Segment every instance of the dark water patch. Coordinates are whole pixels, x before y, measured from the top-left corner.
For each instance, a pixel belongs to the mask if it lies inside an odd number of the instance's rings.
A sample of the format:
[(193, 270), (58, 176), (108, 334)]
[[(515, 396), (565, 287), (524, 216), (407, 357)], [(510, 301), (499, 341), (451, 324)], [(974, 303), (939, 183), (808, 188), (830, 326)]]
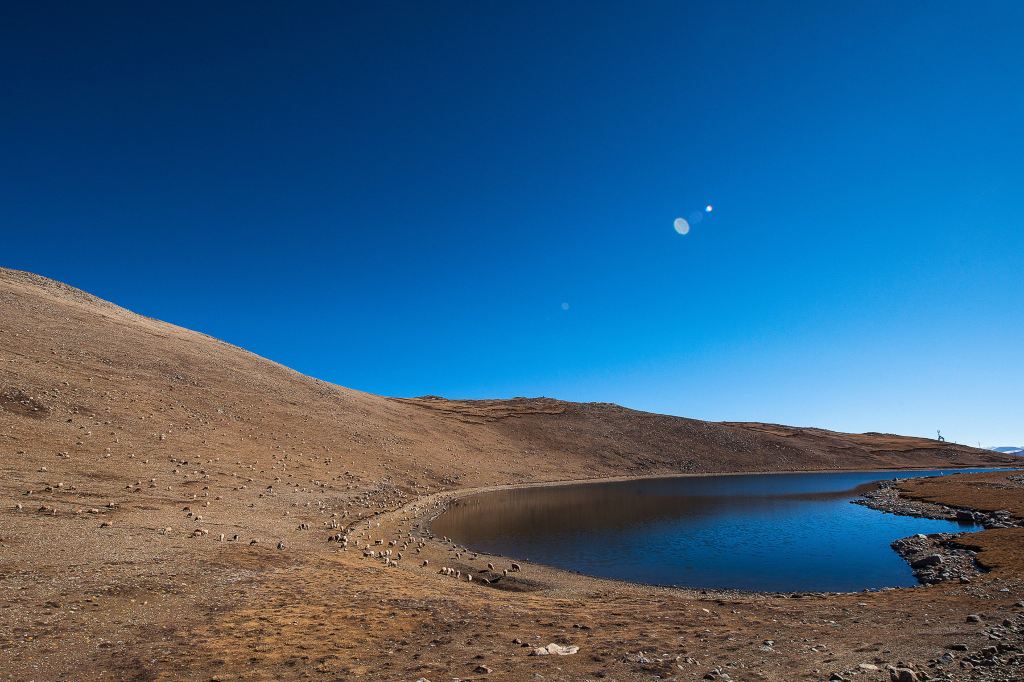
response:
[(918, 533), (955, 532), (976, 529), (973, 525), (881, 513), (849, 502), (882, 479), (941, 475), (965, 470), (931, 470), (890, 472), (840, 472), (767, 475), (762, 474), (672, 478), (514, 489), (483, 493), (458, 500), (432, 524), (432, 530), (474, 550), (530, 560), (595, 576), (650, 584), (771, 591), (847, 591), (917, 584), (909, 566), (889, 547), (894, 540)]

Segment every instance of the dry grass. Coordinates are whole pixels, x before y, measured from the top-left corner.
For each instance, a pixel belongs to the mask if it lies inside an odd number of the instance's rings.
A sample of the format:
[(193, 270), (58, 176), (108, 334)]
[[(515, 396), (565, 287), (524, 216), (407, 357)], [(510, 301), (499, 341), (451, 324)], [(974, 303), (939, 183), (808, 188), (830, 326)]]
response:
[[(1024, 519), (1024, 472), (1017, 472), (994, 472), (974, 474), (962, 474), (949, 479), (924, 478), (908, 480), (901, 485), (901, 490), (906, 496), (924, 501), (941, 503), (951, 506), (988, 511), (1008, 510), (1016, 517)], [(1024, 466), (1024, 458), (1018, 458), (1018, 463)]]

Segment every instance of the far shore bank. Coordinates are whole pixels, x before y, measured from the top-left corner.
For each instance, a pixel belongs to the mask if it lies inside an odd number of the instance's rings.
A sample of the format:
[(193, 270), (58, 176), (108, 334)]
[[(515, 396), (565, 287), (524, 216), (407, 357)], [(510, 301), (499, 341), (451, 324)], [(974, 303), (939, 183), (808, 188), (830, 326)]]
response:
[[(904, 471), (956, 470), (960, 473), (969, 473), (973, 470), (985, 469), (1015, 471), (1020, 467), (1009, 465), (1002, 466), (980, 466), (972, 465), (958, 466), (954, 465), (942, 467), (938, 466), (905, 467), (801, 469), (783, 470), (748, 470), (736, 471), (660, 473), (572, 479), (561, 479), (535, 482), (513, 483), (463, 488), (436, 493), (442, 495), (453, 495), (454, 499), (480, 493), (503, 490), (576, 485), (582, 485), (649, 480), (700, 477), (713, 477), (759, 475), (787, 475), (841, 473), (886, 473)], [(1020, 465), (1024, 468), (1024, 460)]]

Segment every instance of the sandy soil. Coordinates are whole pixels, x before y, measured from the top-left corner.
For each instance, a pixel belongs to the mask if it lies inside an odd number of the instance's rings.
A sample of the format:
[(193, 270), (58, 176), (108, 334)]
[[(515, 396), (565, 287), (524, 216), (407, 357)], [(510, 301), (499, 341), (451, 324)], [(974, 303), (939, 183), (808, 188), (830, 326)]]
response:
[[(575, 404), (546, 399), (495, 401), (398, 400), (360, 393), (311, 379), (209, 337), (139, 316), (61, 284), (16, 271), (0, 270), (0, 679), (382, 679), (700, 679), (717, 669), (735, 680), (889, 679), (885, 664), (913, 663), (933, 676), (945, 669), (955, 678), (1012, 679), (1007, 665), (964, 668), (959, 662), (993, 643), (1018, 643), (1023, 613), (1019, 529), (990, 530), (971, 538), (992, 570), (971, 583), (848, 595), (755, 595), (655, 589), (591, 579), (529, 564), (492, 585), (479, 578), (496, 577), (510, 562), (463, 552), (417, 533), (448, 495), (483, 486), (620, 476), (715, 472), (998, 465), (1015, 459), (953, 444), (881, 434), (850, 434), (765, 424), (715, 423), (635, 412), (607, 404)], [(966, 502), (967, 487), (938, 483), (907, 494)], [(581, 647), (574, 655), (529, 656), (532, 647), (553, 643)], [(367, 539), (377, 551), (403, 552), (395, 567), (362, 555)], [(1021, 493), (1007, 478), (1000, 507), (1020, 513)], [(967, 645), (949, 665), (927, 668), (951, 643)], [(474, 582), (436, 573), (442, 565), (474, 573)], [(346, 533), (348, 547), (327, 538)]]

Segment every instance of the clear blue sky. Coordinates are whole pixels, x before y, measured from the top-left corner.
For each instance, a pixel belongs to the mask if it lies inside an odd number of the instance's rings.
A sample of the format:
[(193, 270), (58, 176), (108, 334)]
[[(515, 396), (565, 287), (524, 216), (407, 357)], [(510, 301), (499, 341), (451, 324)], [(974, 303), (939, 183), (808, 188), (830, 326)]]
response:
[[(6, 3), (0, 13), (3, 105), (0, 109), (0, 263), (61, 279), (139, 312), (214, 335), (327, 381), (381, 394), (485, 397), (546, 395), (718, 420), (752, 420), (929, 435), (992, 445), (1024, 442), (1024, 3), (1014, 2), (751, 2), (496, 3)], [(715, 208), (684, 237), (672, 230), (675, 217), (692, 217), (710, 203)]]

